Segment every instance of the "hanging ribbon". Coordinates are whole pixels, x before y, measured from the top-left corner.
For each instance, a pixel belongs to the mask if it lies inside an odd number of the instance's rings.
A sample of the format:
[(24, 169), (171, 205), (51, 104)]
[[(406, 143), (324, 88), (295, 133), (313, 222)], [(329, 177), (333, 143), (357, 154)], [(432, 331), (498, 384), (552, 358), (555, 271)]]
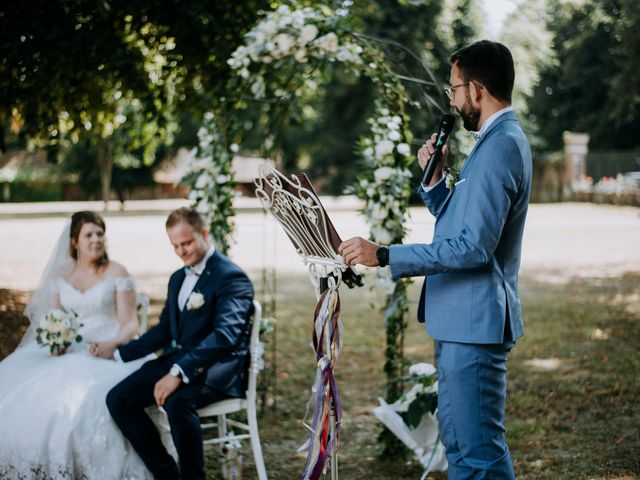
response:
[[(313, 335), (313, 347), (316, 354), (317, 364), (316, 378), (312, 390), (312, 399), (314, 403), (314, 413), (312, 422), (310, 426), (311, 434), (307, 443), (308, 453), (301, 480), (318, 480), (325, 470), (328, 459), (337, 452), (338, 439), (340, 428), (342, 409), (340, 399), (333, 372), (338, 357), (342, 350), (342, 324), (340, 320), (340, 301), (337, 288), (329, 288), (321, 296), (315, 309)], [(334, 422), (333, 429), (331, 423), (333, 417)]]

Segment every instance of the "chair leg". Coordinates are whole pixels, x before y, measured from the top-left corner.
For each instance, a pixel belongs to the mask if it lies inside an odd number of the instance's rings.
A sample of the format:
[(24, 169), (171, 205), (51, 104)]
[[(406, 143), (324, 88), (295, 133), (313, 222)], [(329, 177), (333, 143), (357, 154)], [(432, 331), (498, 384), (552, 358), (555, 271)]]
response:
[[(218, 438), (222, 438), (226, 437), (228, 433), (227, 428), (227, 419), (225, 414), (217, 415), (218, 433)], [(224, 456), (224, 449), (225, 443), (221, 442), (219, 445), (220, 454)]]
[(260, 480), (267, 480), (267, 476), (262, 454), (262, 452), (258, 429), (255, 404), (254, 402), (250, 402), (247, 411), (248, 423), (250, 431), (250, 439), (253, 453), (254, 461), (256, 467), (258, 478)]

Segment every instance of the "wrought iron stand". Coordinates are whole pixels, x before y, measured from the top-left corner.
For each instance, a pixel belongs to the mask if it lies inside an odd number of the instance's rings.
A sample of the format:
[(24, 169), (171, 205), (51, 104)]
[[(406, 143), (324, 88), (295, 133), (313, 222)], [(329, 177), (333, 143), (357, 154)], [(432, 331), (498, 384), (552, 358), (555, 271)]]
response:
[[(261, 201), (264, 208), (271, 213), (284, 229), (307, 268), (307, 272), (318, 300), (323, 292), (330, 288), (338, 289), (346, 273), (345, 283), (361, 285), (361, 280), (343, 261), (336, 249), (337, 234), (333, 228), (318, 198), (304, 175), (297, 175), (286, 176), (270, 166), (264, 165), (260, 168), (259, 177), (254, 180), (256, 187), (256, 195)], [(331, 455), (330, 462), (331, 480), (338, 480), (338, 460), (336, 451)], [(330, 437), (335, 439), (336, 431), (335, 414), (332, 408), (330, 419)]]

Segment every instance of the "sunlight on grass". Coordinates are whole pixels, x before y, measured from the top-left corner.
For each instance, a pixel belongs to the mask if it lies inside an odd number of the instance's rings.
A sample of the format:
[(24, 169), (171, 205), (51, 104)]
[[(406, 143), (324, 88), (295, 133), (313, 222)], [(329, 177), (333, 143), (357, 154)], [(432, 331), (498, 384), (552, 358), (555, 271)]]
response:
[(533, 358), (524, 362), (524, 364), (538, 371), (551, 371), (559, 369), (563, 363), (561, 359), (555, 358), (543, 358), (545, 359), (537, 358)]

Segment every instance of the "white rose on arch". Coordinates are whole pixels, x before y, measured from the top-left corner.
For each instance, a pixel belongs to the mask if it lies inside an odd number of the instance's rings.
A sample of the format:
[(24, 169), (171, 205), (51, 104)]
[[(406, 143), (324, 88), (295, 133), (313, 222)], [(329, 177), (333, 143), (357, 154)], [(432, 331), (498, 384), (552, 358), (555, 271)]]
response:
[(274, 34), (277, 30), (278, 26), (276, 22), (274, 20), (270, 19), (261, 23), (258, 27), (259, 30), (262, 30), (266, 36), (270, 36)]
[(387, 230), (382, 228), (372, 227), (371, 229), (371, 233), (373, 237), (375, 242), (380, 244), (387, 245), (391, 244), (393, 240), (391, 234)]
[(392, 153), (394, 148), (393, 142), (386, 140), (382, 140), (376, 144), (375, 149), (375, 154), (377, 159), (380, 159)]
[(400, 132), (399, 132), (396, 130), (391, 130), (389, 133), (388, 138), (392, 141), (397, 141), (401, 139), (401, 137)]
[(318, 33), (318, 29), (315, 25), (309, 24), (311, 25), (306, 25), (301, 29), (300, 36), (300, 42), (304, 45), (312, 41), (317, 37)]
[(323, 50), (327, 52), (336, 52), (338, 48), (338, 38), (336, 34), (331, 32), (319, 38), (314, 42)]
[(404, 156), (409, 156), (411, 152), (410, 146), (406, 143), (402, 142), (404, 143), (399, 143), (396, 147), (396, 151), (397, 149), (398, 153)]
[(381, 223), (384, 219), (385, 220), (388, 215), (388, 211), (385, 209), (379, 204), (374, 204), (371, 210), (371, 218)]
[(275, 37), (275, 41), (280, 51), (285, 55), (289, 54), (292, 48), (295, 44), (293, 38), (289, 35), (284, 33), (280, 33)]
[(374, 175), (376, 182), (382, 182), (392, 177), (395, 171), (393, 168), (389, 167), (379, 167), (381, 168), (377, 168), (374, 172)]
[(306, 63), (308, 60), (307, 53), (306, 49), (303, 48), (297, 49), (294, 54), (294, 59), (300, 63)]

